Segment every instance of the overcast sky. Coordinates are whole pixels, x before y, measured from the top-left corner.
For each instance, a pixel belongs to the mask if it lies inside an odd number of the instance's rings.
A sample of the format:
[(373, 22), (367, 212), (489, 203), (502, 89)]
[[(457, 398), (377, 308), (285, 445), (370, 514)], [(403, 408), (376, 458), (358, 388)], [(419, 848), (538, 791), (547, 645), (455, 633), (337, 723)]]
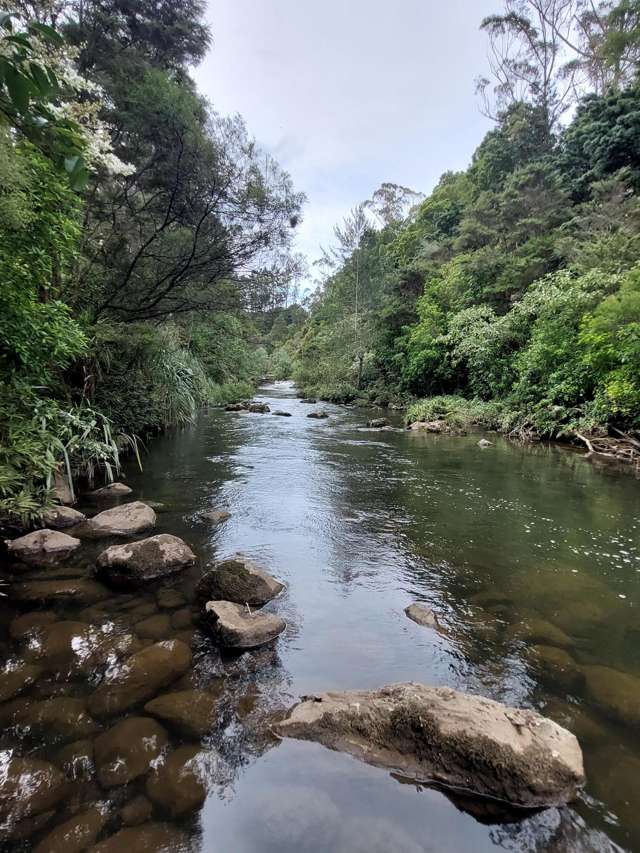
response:
[(319, 247), (331, 243), (333, 226), (357, 203), (368, 198), (384, 180), (398, 183), (428, 193), (444, 171), (464, 168), (490, 124), (480, 115), (474, 89), (475, 78), (486, 71), (486, 36), (478, 30), (482, 17), (501, 8), (499, 0), (246, 0), (209, 0), (208, 17), (214, 36), (213, 48), (195, 74), (199, 88), (222, 114), (242, 113), (253, 136), (291, 173), (296, 187), (309, 197), (296, 246), (312, 260), (319, 256)]

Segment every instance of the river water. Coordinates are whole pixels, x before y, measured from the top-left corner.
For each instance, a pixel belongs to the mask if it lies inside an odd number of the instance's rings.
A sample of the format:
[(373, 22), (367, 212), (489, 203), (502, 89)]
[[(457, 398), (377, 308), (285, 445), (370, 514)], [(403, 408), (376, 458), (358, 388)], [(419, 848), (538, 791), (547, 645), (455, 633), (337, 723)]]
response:
[[(262, 388), (258, 398), (293, 416), (205, 412), (192, 427), (153, 440), (140, 473), (127, 464), (134, 499), (161, 502), (157, 531), (182, 536), (198, 554), (198, 565), (163, 585), (92, 602), (49, 599), (38, 605), (54, 619), (129, 634), (155, 614), (171, 617), (153, 638), (179, 637), (193, 646), (193, 668), (166, 691), (196, 687), (218, 697), (212, 728), (198, 743), (209, 769), (206, 800), (194, 812), (172, 817), (171, 794), (145, 811), (144, 821), (169, 822), (178, 831), (169, 849), (230, 853), (374, 853), (640, 850), (640, 577), (640, 490), (633, 476), (595, 467), (580, 454), (542, 445), (523, 447), (493, 435), (491, 448), (479, 449), (476, 435), (452, 438), (398, 430), (370, 431), (365, 411), (324, 405), (330, 418), (314, 421), (290, 384), (278, 383)], [(437, 790), (419, 788), (384, 771), (310, 743), (278, 740), (268, 732), (268, 717), (305, 694), (328, 689), (370, 688), (405, 680), (452, 686), (544, 712), (575, 732), (584, 750), (589, 785), (572, 806), (517, 817), (486, 812)], [(211, 561), (238, 551), (250, 556), (287, 584), (287, 591), (267, 607), (285, 618), (289, 627), (273, 647), (236, 656), (220, 654), (214, 642), (190, 622), (182, 597), (191, 601), (195, 581)], [(104, 673), (98, 665), (80, 673), (54, 661), (30, 688), (0, 707), (0, 775), (10, 754), (43, 759), (63, 768), (64, 744), (79, 739), (54, 727), (23, 724), (31, 707), (53, 695), (87, 699)], [(83, 740), (90, 755), (44, 823), (5, 843), (3, 850), (32, 850), (56, 828), (98, 801), (106, 812), (97, 840), (119, 831), (122, 806), (148, 791), (143, 773), (125, 786), (102, 788), (94, 778), (90, 760), (92, 734)], [(89, 577), (102, 543), (88, 542), (63, 569), (46, 570), (47, 579)], [(7, 632), (17, 614), (35, 609), (32, 601), (3, 603), (4, 654), (14, 667), (25, 651)], [(426, 602), (440, 615), (442, 635), (409, 621), (402, 610), (413, 601)], [(146, 849), (143, 835), (123, 835), (99, 851)], [(227, 508), (231, 520), (215, 528), (197, 521), (198, 511)], [(167, 587), (180, 593), (172, 608), (158, 606)], [(86, 848), (44, 842), (40, 852)], [(169, 732), (169, 749), (195, 740)], [(591, 687), (590, 672), (609, 685), (604, 690)], [(138, 704), (124, 714), (145, 715)]]

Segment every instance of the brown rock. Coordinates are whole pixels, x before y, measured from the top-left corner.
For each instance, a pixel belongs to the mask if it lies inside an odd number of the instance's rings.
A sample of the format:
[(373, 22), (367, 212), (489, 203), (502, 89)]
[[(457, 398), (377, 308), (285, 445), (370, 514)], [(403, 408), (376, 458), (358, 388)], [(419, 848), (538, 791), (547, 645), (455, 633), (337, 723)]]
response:
[(433, 610), (427, 606), (419, 603), (414, 603), (406, 607), (404, 611), (408, 618), (422, 626), (430, 628), (439, 632), (443, 630), (441, 627), (437, 617)]
[(87, 524), (87, 529), (92, 535), (109, 536), (128, 536), (142, 532), (156, 525), (156, 514), (150, 507), (139, 501), (135, 501), (106, 510), (91, 518)]
[(211, 510), (209, 511), (201, 512), (198, 517), (203, 521), (209, 522), (212, 524), (217, 525), (222, 523), (229, 519), (232, 515), (228, 512), (223, 510)]
[(552, 686), (560, 686), (564, 690), (572, 691), (579, 687), (584, 680), (582, 671), (571, 656), (566, 650), (551, 646), (535, 645), (530, 647), (529, 653), (530, 659), (542, 680), (550, 682)]
[(317, 411), (311, 412), (307, 414), (307, 418), (318, 419), (325, 419), (329, 417), (328, 413), (324, 411), (320, 410), (321, 411)]
[(155, 720), (148, 717), (130, 717), (123, 720), (96, 738), (94, 748), (97, 777), (101, 785), (105, 788), (123, 785), (145, 774), (154, 760), (158, 757), (168, 742), (167, 732)]
[(86, 521), (86, 516), (82, 513), (68, 506), (55, 506), (44, 512), (43, 521), (46, 527), (50, 529), (58, 530), (78, 524)]
[(32, 580), (10, 585), (10, 596), (14, 601), (23, 602), (39, 602), (50, 603), (55, 602), (93, 604), (108, 597), (111, 593), (101, 584), (92, 580), (76, 580), (61, 579), (41, 581)]
[(35, 759), (12, 756), (3, 764), (0, 776), (0, 827), (5, 831), (16, 823), (55, 808), (68, 792), (68, 785), (62, 773), (51, 763)]
[(593, 701), (603, 713), (615, 720), (631, 727), (640, 727), (640, 678), (601, 665), (585, 666), (583, 670), (586, 680), (586, 689)]
[(215, 719), (215, 709), (217, 696), (200, 690), (182, 690), (161, 695), (146, 703), (144, 707), (145, 712), (161, 720), (184, 736), (199, 739), (210, 732), (212, 724)]
[(30, 634), (38, 630), (41, 626), (49, 624), (56, 621), (58, 617), (54, 612), (48, 611), (33, 611), (16, 617), (11, 623), (9, 627), (9, 633), (13, 640), (22, 640)]
[(93, 844), (109, 818), (109, 809), (107, 804), (97, 804), (81, 812), (57, 827), (51, 832), (35, 847), (35, 853), (81, 853)]
[(571, 648), (573, 643), (570, 637), (562, 630), (548, 621), (535, 615), (525, 615), (518, 621), (512, 623), (506, 633), (506, 639), (518, 639), (531, 644), (539, 644), (561, 648)]
[(17, 696), (33, 684), (38, 679), (42, 672), (41, 667), (19, 661), (9, 661), (3, 670), (0, 674), (0, 702), (5, 702)]
[(183, 540), (169, 534), (160, 534), (137, 542), (112, 546), (100, 554), (97, 563), (100, 570), (106, 574), (110, 581), (122, 585), (133, 585), (167, 576), (184, 569), (195, 561), (195, 555)]
[(124, 805), (120, 811), (120, 815), (123, 825), (128, 827), (137, 826), (146, 822), (151, 818), (153, 807), (150, 801), (143, 795), (138, 795)]
[(270, 413), (270, 407), (265, 403), (253, 402), (248, 405), (248, 411), (251, 413)]
[(159, 606), (166, 609), (172, 609), (180, 607), (186, 603), (186, 599), (183, 593), (178, 590), (170, 588), (165, 588), (157, 591), (156, 598)]
[(13, 540), (5, 540), (9, 554), (23, 562), (34, 566), (46, 565), (64, 560), (80, 546), (80, 540), (56, 530), (43, 529), (35, 531)]
[(203, 763), (205, 757), (199, 746), (183, 746), (170, 753), (164, 763), (158, 768), (153, 770), (146, 783), (146, 792), (150, 799), (173, 817), (179, 817), (199, 809), (207, 795), (206, 772)]
[(28, 701), (13, 714), (13, 722), (21, 728), (28, 729), (30, 735), (35, 736), (45, 735), (49, 738), (67, 741), (90, 736), (99, 731), (100, 727), (94, 719), (87, 713), (85, 701), (79, 698), (65, 697), (56, 697), (39, 701)]
[(491, 700), (458, 692), (448, 688), (437, 688), (409, 683), (386, 686), (376, 691), (353, 691), (341, 693), (326, 693), (306, 699), (294, 707), (284, 721), (275, 724), (276, 731), (285, 736), (317, 741), (332, 749), (347, 752), (368, 763), (393, 769), (412, 779), (429, 780), (527, 808), (556, 806), (573, 800), (584, 781), (582, 753), (575, 737), (552, 721), (531, 711), (511, 708)]
[(90, 778), (93, 774), (94, 770), (94, 745), (92, 740), (84, 739), (70, 743), (65, 746), (56, 754), (55, 759), (56, 763), (61, 767), (67, 777), (74, 780)]
[(190, 668), (192, 655), (189, 647), (179, 640), (167, 640), (152, 645), (133, 655), (108, 674), (89, 699), (89, 707), (92, 713), (99, 717), (103, 717), (121, 713), (134, 705), (150, 699), (163, 687), (167, 686), (184, 674)]
[(90, 853), (180, 853), (189, 849), (187, 836), (173, 825), (162, 823), (147, 823), (141, 826), (122, 829), (105, 840), (90, 848)]
[(108, 498), (125, 496), (132, 493), (132, 489), (124, 483), (118, 482), (114, 482), (89, 493), (90, 497), (100, 500)]
[(157, 614), (135, 624), (135, 631), (140, 637), (158, 640), (165, 638), (171, 633), (172, 623), (170, 617), (166, 614)]
[(100, 627), (76, 621), (60, 621), (41, 627), (36, 635), (30, 635), (24, 656), (50, 670), (69, 675), (92, 673), (97, 669), (131, 654), (137, 650), (137, 639), (130, 634), (125, 634), (112, 630), (108, 624)]
[(174, 630), (182, 630), (190, 627), (192, 623), (192, 614), (190, 608), (183, 608), (174, 612), (171, 617), (171, 624)]
[(251, 560), (241, 555), (235, 556), (217, 563), (214, 568), (205, 573), (198, 582), (196, 589), (196, 597), (203, 606), (208, 601), (226, 601), (253, 607), (260, 607), (278, 595), (284, 589), (284, 585), (278, 581)]
[(246, 649), (255, 648), (273, 641), (286, 629), (286, 621), (273, 614), (259, 612), (253, 613), (243, 606), (227, 601), (211, 601), (206, 604), (205, 613), (208, 621), (213, 631), (222, 645), (231, 648)]

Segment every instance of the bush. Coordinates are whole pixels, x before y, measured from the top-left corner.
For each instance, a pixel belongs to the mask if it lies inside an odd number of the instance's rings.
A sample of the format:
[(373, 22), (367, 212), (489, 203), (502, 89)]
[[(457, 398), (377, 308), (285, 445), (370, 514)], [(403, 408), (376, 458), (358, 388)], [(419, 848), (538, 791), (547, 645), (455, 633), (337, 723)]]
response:
[(504, 413), (503, 408), (497, 401), (488, 402), (476, 399), (468, 400), (462, 397), (454, 396), (437, 396), (417, 401), (409, 406), (405, 418), (407, 424), (422, 421), (443, 420), (453, 427), (458, 428), (472, 426), (478, 426), (488, 429), (501, 429), (504, 425)]

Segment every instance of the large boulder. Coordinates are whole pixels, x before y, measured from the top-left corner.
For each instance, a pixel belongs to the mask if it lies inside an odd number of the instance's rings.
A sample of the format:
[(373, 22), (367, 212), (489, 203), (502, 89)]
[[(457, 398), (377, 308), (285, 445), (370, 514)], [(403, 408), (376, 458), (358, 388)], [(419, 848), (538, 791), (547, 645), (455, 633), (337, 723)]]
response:
[(153, 770), (146, 782), (146, 795), (163, 810), (175, 818), (180, 817), (194, 811), (200, 807), (206, 798), (208, 770), (201, 747), (189, 745), (180, 747), (169, 754), (163, 764)]
[(110, 671), (89, 699), (89, 707), (93, 715), (100, 717), (106, 717), (122, 713), (137, 704), (146, 701), (184, 674), (190, 667), (192, 658), (191, 651), (185, 643), (179, 640), (167, 640), (152, 645), (133, 655), (121, 664)]
[(305, 698), (290, 711), (288, 717), (274, 726), (281, 735), (318, 742), (332, 749), (347, 752), (370, 764), (393, 769), (416, 781), (427, 780), (526, 808), (556, 806), (572, 801), (585, 781), (582, 754), (575, 736), (550, 720), (532, 711), (512, 708), (486, 698), (468, 695), (448, 688), (406, 683), (387, 686), (378, 690), (327, 693)]
[(114, 507), (99, 513), (88, 521), (86, 527), (89, 534), (95, 536), (128, 536), (140, 533), (155, 526), (156, 522), (156, 514), (152, 508), (139, 500), (129, 503)]
[(68, 792), (68, 784), (62, 773), (51, 763), (33, 758), (23, 758), (12, 755), (10, 750), (0, 752), (0, 765), (2, 769), (0, 776), (0, 835), (8, 834), (15, 824), (55, 808)]
[(167, 724), (171, 728), (186, 737), (198, 739), (209, 733), (215, 718), (216, 696), (201, 690), (181, 690), (174, 692), (160, 695), (148, 702), (144, 707), (145, 712)]
[(47, 565), (64, 560), (80, 546), (80, 540), (62, 532), (44, 528), (44, 529), (35, 531), (13, 540), (5, 540), (9, 554), (22, 562), (36, 566)]
[(97, 837), (109, 819), (109, 805), (104, 803), (94, 805), (72, 817), (52, 830), (35, 848), (34, 853), (81, 853), (89, 848), (96, 841)]
[(286, 622), (274, 614), (259, 612), (252, 612), (245, 606), (226, 601), (211, 601), (206, 604), (205, 613), (208, 623), (221, 644), (226, 647), (240, 649), (246, 649), (255, 648), (266, 644), (276, 639), (286, 629)]
[(82, 579), (31, 580), (10, 585), (10, 596), (12, 600), (32, 604), (37, 602), (47, 603), (58, 602), (90, 605), (109, 597), (110, 591), (96, 580)]
[(157, 721), (148, 717), (130, 717), (121, 721), (97, 737), (94, 743), (94, 756), (98, 780), (104, 788), (108, 788), (126, 784), (148, 772), (152, 762), (156, 760), (168, 743), (167, 732)]
[(271, 576), (252, 561), (240, 554), (217, 563), (214, 568), (205, 573), (199, 581), (196, 588), (196, 596), (202, 605), (209, 601), (221, 600), (233, 602), (237, 604), (247, 604), (251, 607), (260, 607), (275, 597), (284, 589), (284, 585)]
[(83, 513), (68, 506), (60, 505), (52, 507), (45, 512), (43, 518), (43, 522), (47, 528), (57, 530), (72, 526), (86, 521), (86, 517)]
[(168, 576), (184, 569), (195, 561), (195, 555), (182, 539), (169, 534), (159, 534), (137, 542), (111, 546), (99, 555), (97, 565), (100, 571), (106, 575), (111, 582), (128, 586)]

